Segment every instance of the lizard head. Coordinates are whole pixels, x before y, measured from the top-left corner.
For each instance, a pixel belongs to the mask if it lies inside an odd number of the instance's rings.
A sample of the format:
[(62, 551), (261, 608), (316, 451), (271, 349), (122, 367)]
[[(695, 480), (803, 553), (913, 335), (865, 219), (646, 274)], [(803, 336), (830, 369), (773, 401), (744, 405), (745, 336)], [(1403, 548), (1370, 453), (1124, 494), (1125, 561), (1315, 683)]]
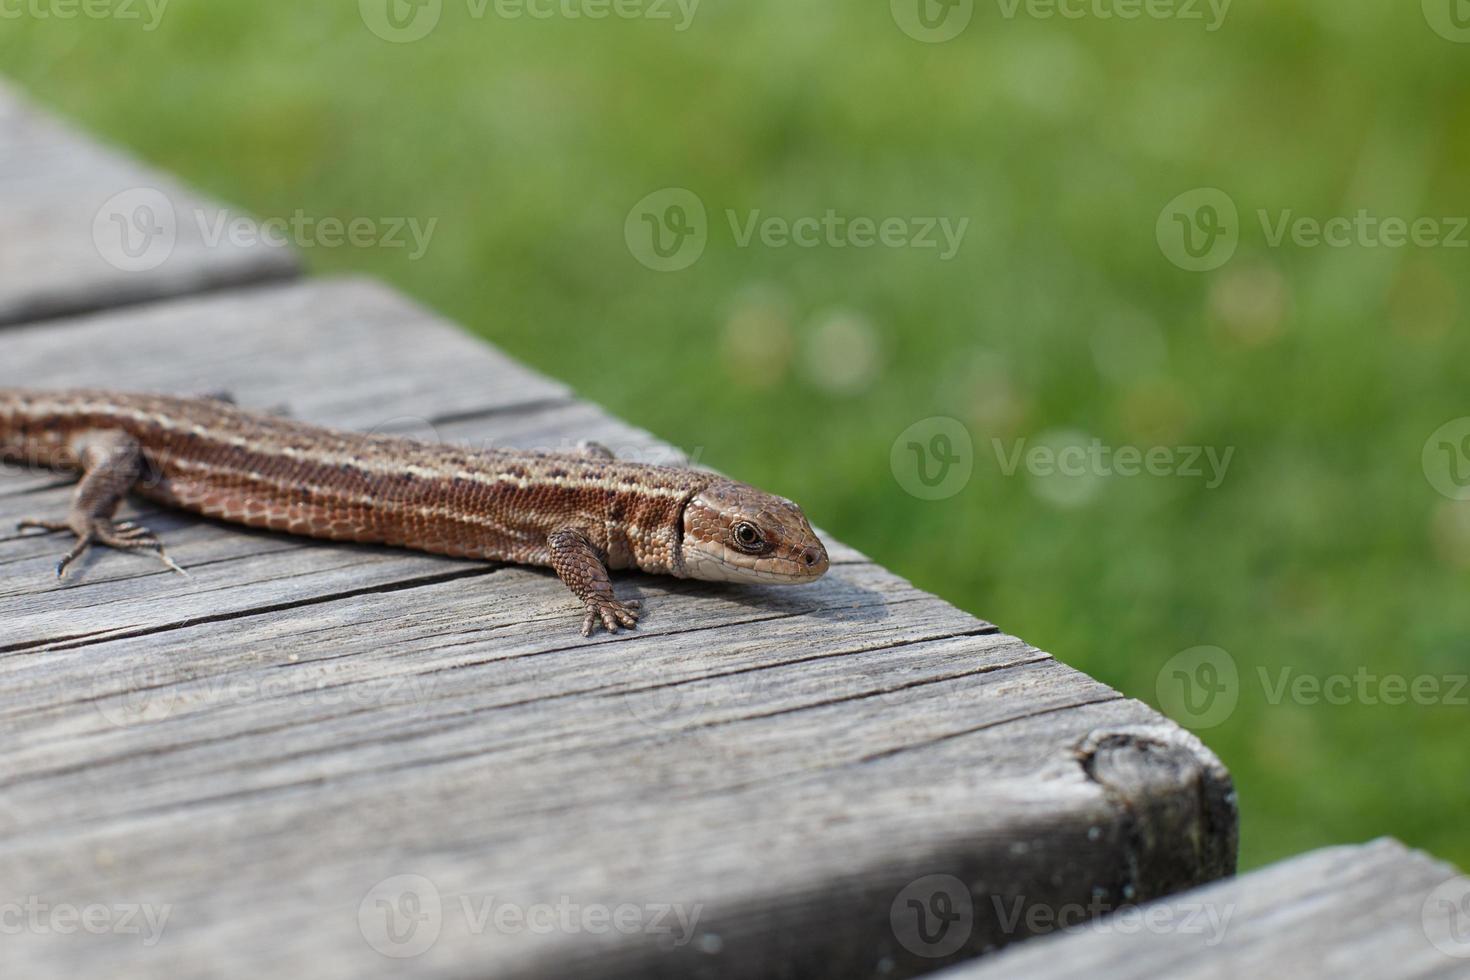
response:
[(737, 482), (719, 479), (690, 500), (684, 509), (681, 556), (684, 575), (694, 579), (760, 584), (791, 584), (809, 582), (822, 576), (830, 567), (827, 552), (799, 507), (790, 501)]

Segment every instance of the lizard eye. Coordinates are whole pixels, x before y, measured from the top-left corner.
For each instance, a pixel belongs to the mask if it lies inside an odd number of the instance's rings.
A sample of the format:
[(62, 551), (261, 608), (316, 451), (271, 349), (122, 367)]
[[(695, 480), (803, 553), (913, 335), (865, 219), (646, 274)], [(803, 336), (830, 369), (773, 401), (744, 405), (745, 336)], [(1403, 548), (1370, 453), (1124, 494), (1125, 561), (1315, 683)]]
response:
[(761, 550), (764, 544), (764, 540), (760, 531), (754, 524), (747, 522), (738, 522), (732, 529), (733, 537), (736, 544), (742, 551), (755, 552)]

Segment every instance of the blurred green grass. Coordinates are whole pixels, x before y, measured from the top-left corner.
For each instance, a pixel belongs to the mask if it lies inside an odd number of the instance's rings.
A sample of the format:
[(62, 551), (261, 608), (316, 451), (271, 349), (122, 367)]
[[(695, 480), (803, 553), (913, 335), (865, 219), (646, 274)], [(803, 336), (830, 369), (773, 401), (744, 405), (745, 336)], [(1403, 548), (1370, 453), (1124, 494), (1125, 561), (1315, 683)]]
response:
[[(600, 403), (739, 476), (802, 501), (816, 522), (913, 580), (1132, 695), (1155, 704), (1158, 673), (1176, 652), (1207, 643), (1227, 649), (1241, 669), (1240, 705), (1221, 726), (1200, 732), (1237, 777), (1245, 867), (1318, 845), (1393, 834), (1470, 868), (1470, 706), (1271, 703), (1260, 673), (1438, 676), (1470, 674), (1470, 516), (1426, 481), (1420, 450), (1442, 422), (1470, 414), (1465, 249), (1269, 246), (1254, 215), (1470, 215), (1470, 49), (1433, 34), (1416, 5), (1350, 7), (1330, 0), (1234, 6), (1218, 32), (1187, 21), (1006, 18), (985, 1), (962, 36), (937, 46), (906, 37), (883, 3), (813, 6), (763, 0), (701, 5), (687, 32), (656, 20), (476, 19), (451, 1), (437, 30), (416, 44), (389, 44), (367, 31), (354, 3), (172, 1), (154, 32), (128, 20), (7, 19), (0, 27), (0, 67), (41, 101), (210, 192), (262, 215), (440, 219), (422, 260), (393, 249), (308, 249), (314, 272), (362, 271), (386, 279)], [(1236, 453), (1219, 489), (1185, 477), (1107, 477), (1060, 503), (1046, 480), (1004, 473), (993, 447), (1075, 430), (1111, 446), (1206, 445)], [(736, 247), (724, 212), (969, 217), (963, 248), (952, 262), (920, 249)], [(960, 418), (975, 436), (976, 475), (958, 496), (929, 503), (906, 494), (890, 470), (890, 446), (908, 425), (935, 414)], [(622, 231), (633, 202), (671, 185), (692, 189), (710, 210), (710, 247), (690, 269), (659, 274), (633, 260)], [(1194, 187), (1224, 188), (1241, 209), (1241, 247), (1220, 270), (1185, 273), (1162, 256), (1154, 224), (1168, 200)]]

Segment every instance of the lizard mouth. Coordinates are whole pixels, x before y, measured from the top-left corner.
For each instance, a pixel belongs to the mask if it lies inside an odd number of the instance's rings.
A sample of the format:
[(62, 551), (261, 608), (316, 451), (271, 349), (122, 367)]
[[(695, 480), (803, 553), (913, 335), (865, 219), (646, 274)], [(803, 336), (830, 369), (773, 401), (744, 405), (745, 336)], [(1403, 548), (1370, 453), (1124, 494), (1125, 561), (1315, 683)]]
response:
[(784, 558), (765, 558), (752, 562), (745, 556), (723, 550), (717, 552), (700, 547), (684, 550), (685, 574), (694, 579), (750, 584), (798, 584), (817, 580), (828, 570), (829, 562), (825, 551), (818, 543), (814, 548), (819, 555), (806, 551), (811, 556), (798, 559)]

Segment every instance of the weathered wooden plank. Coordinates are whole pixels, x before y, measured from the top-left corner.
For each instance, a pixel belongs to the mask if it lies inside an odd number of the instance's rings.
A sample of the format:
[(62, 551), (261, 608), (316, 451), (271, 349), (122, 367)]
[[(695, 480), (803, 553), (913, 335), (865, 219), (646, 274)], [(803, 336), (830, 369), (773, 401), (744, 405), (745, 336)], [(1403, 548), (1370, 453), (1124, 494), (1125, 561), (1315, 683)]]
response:
[(1470, 879), (1450, 866), (1389, 838), (1367, 844), (1318, 850), (1229, 881), (1189, 891), (1144, 906), (1092, 916), (1093, 910), (1022, 903), (1010, 917), (1064, 922), (1065, 933), (1028, 942), (996, 956), (941, 973), (945, 980), (996, 980), (1013, 977), (1058, 980), (1069, 978), (1224, 980), (1255, 976), (1328, 976), (1398, 980), (1470, 977)]
[[(0, 736), (0, 879), (7, 893), (67, 906), (170, 908), (162, 937), (31, 930), (0, 945), (0, 973), (42, 977), (105, 967), (110, 976), (292, 974), (360, 978), (412, 970), (434, 976), (906, 976), (1011, 939), (983, 900), (987, 895), (1150, 896), (1229, 873), (1234, 863), (1234, 811), (1228, 775), (1197, 741), (1138, 704), (834, 544), (834, 571), (810, 588), (738, 588), (628, 575), (617, 586), (648, 600), (638, 632), (583, 641), (567, 594), (550, 573), (263, 535), (178, 515), (149, 514), (195, 579), (187, 582), (125, 557), (100, 555), (68, 589), (46, 579), (58, 543), (46, 537), (0, 541)], [(0, 384), (117, 384), (177, 392), (231, 389), (244, 405), (288, 404), (299, 417), (362, 428), (389, 427), (464, 443), (559, 448), (593, 437), (634, 458), (674, 461), (678, 455), (369, 283), (319, 282), (193, 299), (9, 333)], [(973, 913), (966, 929), (925, 940), (908, 899), (924, 899), (936, 873), (957, 880)], [(63, 506), (70, 490), (49, 473), (0, 476), (0, 521)]]
[[(15, 90), (0, 82), (0, 325), (295, 275), (299, 266), (293, 250), (259, 239), (256, 225), (239, 212), (199, 197), (170, 178), (106, 148), (27, 104)], [(238, 220), (245, 239), (214, 232)]]

